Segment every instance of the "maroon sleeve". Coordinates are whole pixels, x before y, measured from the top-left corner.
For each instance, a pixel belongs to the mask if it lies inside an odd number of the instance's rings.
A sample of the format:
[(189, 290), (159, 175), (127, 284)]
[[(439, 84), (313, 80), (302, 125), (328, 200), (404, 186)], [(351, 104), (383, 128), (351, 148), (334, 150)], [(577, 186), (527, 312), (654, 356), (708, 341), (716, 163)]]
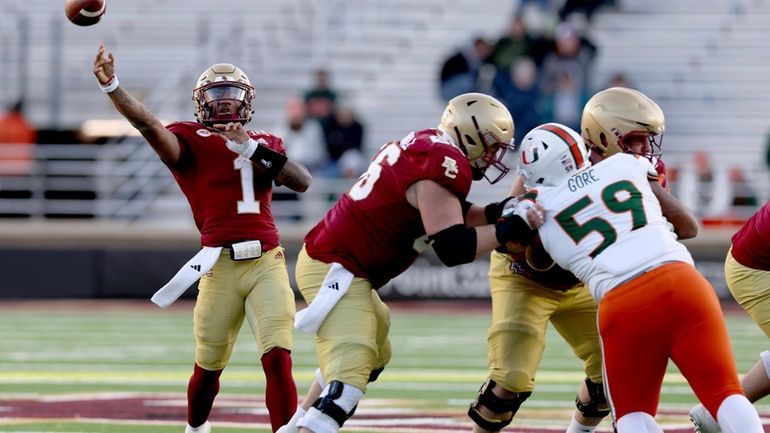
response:
[(188, 124), (184, 122), (175, 122), (166, 126), (166, 129), (173, 133), (177, 137), (180, 147), (180, 156), (176, 163), (168, 166), (174, 170), (180, 170), (188, 164), (190, 160), (189, 138), (189, 134), (191, 131)]
[(447, 145), (437, 144), (433, 144), (422, 160), (420, 171), (426, 174), (427, 178), (434, 181), (447, 189), (461, 199), (465, 199), (469, 193), (472, 180), (472, 176), (469, 164), (462, 152), (455, 148)]
[[(248, 131), (251, 138), (258, 141), (260, 145), (264, 145), (272, 150), (286, 156), (286, 151), (283, 144), (283, 140), (279, 137), (262, 131)], [(259, 142), (260, 139), (264, 142)]]

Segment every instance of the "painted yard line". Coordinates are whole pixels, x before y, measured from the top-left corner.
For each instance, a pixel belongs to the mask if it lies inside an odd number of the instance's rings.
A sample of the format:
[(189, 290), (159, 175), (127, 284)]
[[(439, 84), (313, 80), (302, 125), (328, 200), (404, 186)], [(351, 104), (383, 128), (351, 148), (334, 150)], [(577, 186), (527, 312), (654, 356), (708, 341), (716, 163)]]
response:
[[(0, 371), (0, 381), (15, 383), (39, 383), (43, 382), (62, 383), (148, 383), (148, 381), (163, 380), (173, 383), (180, 380), (189, 381), (189, 371), (159, 371), (155, 370), (139, 371), (116, 370), (112, 371), (69, 372), (55, 371), (28, 371)], [(476, 384), (488, 375), (486, 369), (473, 371), (459, 370), (428, 371), (416, 369), (410, 369), (388, 368), (378, 381), (384, 383), (464, 383)], [(579, 372), (539, 371), (538, 376), (538, 384), (555, 383), (578, 383), (584, 379), (584, 374)], [(264, 377), (262, 371), (239, 371), (235, 369), (228, 369), (223, 377), (223, 381), (235, 382), (242, 381), (263, 381)], [(678, 373), (667, 373), (664, 380), (667, 385), (680, 384), (686, 384), (684, 377)], [(307, 371), (295, 374), (295, 380), (312, 380), (312, 372)]]

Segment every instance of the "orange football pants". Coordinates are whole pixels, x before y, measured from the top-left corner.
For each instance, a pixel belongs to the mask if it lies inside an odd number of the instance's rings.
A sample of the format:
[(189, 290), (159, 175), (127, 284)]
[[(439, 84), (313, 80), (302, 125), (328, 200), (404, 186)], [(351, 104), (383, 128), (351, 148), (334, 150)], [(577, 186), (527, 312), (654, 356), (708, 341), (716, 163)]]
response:
[(602, 341), (606, 393), (616, 421), (628, 413), (643, 412), (656, 416), (661, 389), (669, 358), (673, 360), (703, 405), (716, 417), (717, 410), (724, 399), (730, 395), (743, 394), (719, 302), (712, 285), (691, 265), (681, 261), (662, 265), (612, 290), (600, 300), (598, 314), (599, 330)]

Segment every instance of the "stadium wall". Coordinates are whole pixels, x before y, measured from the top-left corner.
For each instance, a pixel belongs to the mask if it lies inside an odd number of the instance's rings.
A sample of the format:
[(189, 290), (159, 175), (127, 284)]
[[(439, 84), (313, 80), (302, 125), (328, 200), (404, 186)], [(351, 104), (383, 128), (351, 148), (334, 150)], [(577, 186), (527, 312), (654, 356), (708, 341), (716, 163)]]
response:
[[(142, 227), (88, 222), (76, 223), (36, 223), (0, 224), (0, 268), (3, 278), (0, 282), (0, 299), (83, 298), (148, 298), (169, 279), (198, 251), (198, 235), (194, 230)], [(450, 268), (443, 267), (432, 251), (428, 249), (409, 270), (380, 290), (381, 297), (389, 299), (445, 299), (488, 298), (487, 277), (489, 259), (483, 257), (471, 264)], [(712, 283), (720, 297), (726, 300), (730, 297), (724, 282), (723, 263), (733, 229), (703, 231), (697, 239), (686, 242), (694, 257), (698, 268)], [(282, 239), (292, 279), (295, 259), (300, 249), (305, 227), (282, 228)], [(196, 289), (193, 285), (183, 297), (194, 297)]]

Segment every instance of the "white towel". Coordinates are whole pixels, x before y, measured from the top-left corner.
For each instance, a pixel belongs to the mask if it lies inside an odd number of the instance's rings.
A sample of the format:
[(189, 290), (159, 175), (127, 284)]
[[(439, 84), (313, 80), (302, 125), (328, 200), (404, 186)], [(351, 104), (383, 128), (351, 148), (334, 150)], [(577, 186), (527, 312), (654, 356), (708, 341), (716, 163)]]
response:
[(204, 247), (193, 257), (177, 272), (175, 276), (152, 296), (151, 301), (162, 308), (166, 308), (178, 299), (188, 288), (205, 274), (210, 271), (218, 259), (221, 253), (222, 247)]
[(295, 328), (309, 334), (316, 334), (318, 330), (323, 323), (329, 313), (349, 288), (354, 276), (339, 263), (332, 263), (330, 268), (317, 294), (308, 307), (296, 313), (294, 324)]

